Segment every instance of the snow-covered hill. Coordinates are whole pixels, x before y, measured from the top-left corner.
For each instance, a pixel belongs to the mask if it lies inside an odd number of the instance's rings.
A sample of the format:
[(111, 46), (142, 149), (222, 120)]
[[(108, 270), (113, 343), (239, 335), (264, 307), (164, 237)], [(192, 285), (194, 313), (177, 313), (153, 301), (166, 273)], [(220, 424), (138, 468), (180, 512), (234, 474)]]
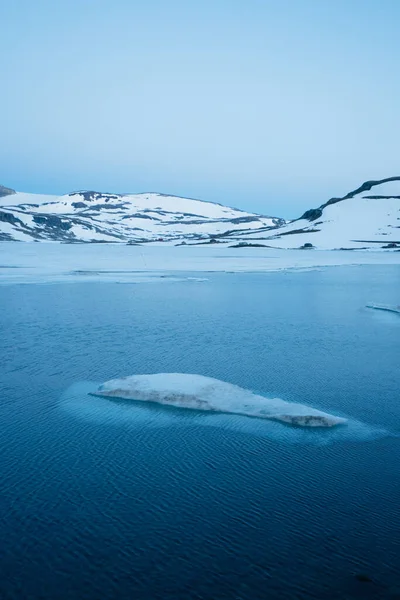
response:
[(86, 242), (122, 242), (141, 243), (159, 241), (192, 244), (216, 242), (232, 246), (252, 246), (257, 245), (287, 248), (313, 247), (323, 249), (400, 248), (400, 176), (365, 183), (357, 189), (341, 198), (333, 198), (318, 208), (308, 210), (297, 220), (286, 222), (282, 219), (254, 214), (214, 203), (155, 193), (133, 194), (108, 194), (89, 191), (76, 192), (62, 196), (41, 195), (15, 192), (11, 189), (0, 186), (0, 240)]
[(237, 243), (261, 244), (284, 248), (312, 247), (323, 249), (344, 249), (398, 247), (400, 250), (400, 177), (392, 177), (383, 180), (366, 182), (357, 189), (341, 198), (333, 198), (318, 208), (308, 210), (298, 219), (290, 222), (273, 231), (267, 231), (261, 235), (258, 231), (236, 237), (234, 233), (228, 236)]
[(240, 234), (260, 230), (265, 231), (284, 223), (283, 219), (258, 215), (214, 203), (155, 193), (133, 194), (107, 194), (91, 191), (76, 192), (62, 196), (41, 195), (15, 192), (9, 188), (0, 187), (0, 240), (33, 241), (41, 241), (46, 240), (76, 242), (128, 242), (136, 243), (160, 240), (166, 241), (205, 240), (234, 231)]

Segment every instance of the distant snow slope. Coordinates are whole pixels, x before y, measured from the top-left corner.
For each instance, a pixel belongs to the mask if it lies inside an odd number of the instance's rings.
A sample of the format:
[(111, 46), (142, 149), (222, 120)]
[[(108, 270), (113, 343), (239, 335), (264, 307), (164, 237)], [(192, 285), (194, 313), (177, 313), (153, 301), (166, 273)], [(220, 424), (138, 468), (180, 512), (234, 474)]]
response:
[(241, 240), (245, 239), (250, 243), (258, 242), (276, 247), (289, 248), (298, 248), (306, 244), (311, 244), (315, 247), (322, 249), (335, 249), (380, 248), (390, 245), (397, 245), (400, 250), (400, 177), (393, 177), (384, 180), (367, 182), (342, 198), (333, 198), (318, 208), (306, 211), (301, 218), (286, 224), (271, 232), (267, 232), (262, 236), (252, 232), (248, 235), (241, 236)]
[(107, 194), (91, 191), (83, 191), (57, 197), (16, 192), (0, 197), (0, 239), (22, 241), (45, 240), (79, 242), (90, 242), (94, 241), (113, 242), (129, 241), (138, 242), (196, 239), (205, 239), (232, 231), (238, 232), (270, 229), (284, 223), (283, 219), (262, 216), (214, 203), (155, 193), (133, 194)]

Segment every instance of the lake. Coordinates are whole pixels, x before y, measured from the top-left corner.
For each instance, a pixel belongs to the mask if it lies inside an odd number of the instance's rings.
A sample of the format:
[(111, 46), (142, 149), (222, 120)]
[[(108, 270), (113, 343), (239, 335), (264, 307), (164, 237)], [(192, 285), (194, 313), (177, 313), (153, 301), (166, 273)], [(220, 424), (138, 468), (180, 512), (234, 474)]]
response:
[[(16, 284), (0, 286), (0, 384), (1, 560), (0, 599), (117, 599), (210, 600), (400, 598), (400, 316), (366, 309), (368, 302), (399, 305), (400, 265), (363, 265), (265, 273), (183, 273), (130, 283), (78, 281), (52, 284)], [(329, 430), (307, 430), (235, 415), (212, 415), (184, 409), (99, 398), (88, 395), (103, 381), (125, 375), (162, 372), (193, 373), (217, 378), (267, 396), (302, 403), (349, 419), (348, 425)]]

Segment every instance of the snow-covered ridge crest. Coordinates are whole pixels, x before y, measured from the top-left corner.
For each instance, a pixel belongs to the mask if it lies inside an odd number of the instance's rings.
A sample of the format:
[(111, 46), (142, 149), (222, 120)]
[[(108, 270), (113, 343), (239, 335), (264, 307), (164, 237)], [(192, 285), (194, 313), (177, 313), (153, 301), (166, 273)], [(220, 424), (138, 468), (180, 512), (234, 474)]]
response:
[(251, 417), (273, 420), (296, 426), (309, 427), (331, 427), (345, 423), (346, 419), (332, 415), (302, 404), (290, 403), (278, 398), (269, 399), (232, 384), (205, 376), (179, 373), (162, 373), (150, 375), (135, 375), (119, 379), (110, 380), (99, 387), (94, 395), (147, 402), (151, 402), (204, 411), (231, 413)]

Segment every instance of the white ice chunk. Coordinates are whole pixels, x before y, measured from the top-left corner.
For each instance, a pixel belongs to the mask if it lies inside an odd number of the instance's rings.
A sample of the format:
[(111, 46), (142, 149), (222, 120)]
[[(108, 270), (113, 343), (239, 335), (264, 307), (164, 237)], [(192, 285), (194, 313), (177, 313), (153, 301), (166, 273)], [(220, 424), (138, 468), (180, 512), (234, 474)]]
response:
[(175, 373), (162, 373), (150, 375), (135, 375), (119, 379), (110, 380), (102, 385), (96, 390), (95, 395), (171, 405), (182, 408), (189, 408), (197, 410), (230, 413), (279, 421), (289, 424), (305, 427), (330, 427), (345, 423), (346, 419), (332, 415), (302, 404), (288, 402), (278, 398), (269, 399), (235, 385), (215, 379), (198, 375)]

